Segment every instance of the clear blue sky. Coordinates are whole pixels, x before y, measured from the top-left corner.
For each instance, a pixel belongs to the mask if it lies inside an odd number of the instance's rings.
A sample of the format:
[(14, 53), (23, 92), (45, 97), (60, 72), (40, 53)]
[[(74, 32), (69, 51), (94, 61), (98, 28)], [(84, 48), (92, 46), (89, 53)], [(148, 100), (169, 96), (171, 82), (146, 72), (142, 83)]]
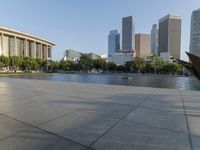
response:
[(188, 51), (189, 47), (190, 31), (190, 18), (193, 10), (200, 8), (200, 0), (0, 0), (0, 25), (8, 27), (42, 37), (55, 42), (56, 44), (53, 50), (53, 58), (58, 60), (62, 58), (65, 50), (70, 48), (77, 49), (83, 52), (93, 52), (99, 54), (103, 54), (107, 53), (107, 36), (109, 31), (113, 29), (119, 29), (121, 33), (121, 18), (127, 16), (133, 15), (136, 19), (136, 33), (150, 33), (152, 24), (157, 23), (160, 18), (170, 13), (182, 16), (182, 34), (181, 55), (183, 59), (187, 59), (183, 51)]

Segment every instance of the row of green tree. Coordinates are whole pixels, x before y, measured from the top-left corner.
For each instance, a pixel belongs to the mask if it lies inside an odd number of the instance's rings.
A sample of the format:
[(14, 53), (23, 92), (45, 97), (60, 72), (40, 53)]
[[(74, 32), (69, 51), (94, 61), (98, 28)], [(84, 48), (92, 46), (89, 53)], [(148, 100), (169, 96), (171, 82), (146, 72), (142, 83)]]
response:
[(177, 74), (182, 74), (183, 72), (183, 66), (179, 64), (174, 62), (162, 61), (158, 56), (155, 55), (149, 56), (145, 62), (144, 59), (139, 58), (135, 58), (134, 60), (127, 62), (126, 62), (125, 66), (127, 71), (130, 72), (148, 73), (155, 73), (160, 74), (164, 73)]
[(34, 70), (44, 70), (46, 68), (47, 64), (47, 62), (42, 59), (38, 58), (27, 57), (13, 56), (10, 57), (0, 56), (0, 70), (4, 69), (11, 70), (16, 70), (14, 71), (19, 70), (27, 71)]
[(86, 72), (94, 70), (106, 72), (106, 71), (111, 72), (124, 72), (143, 73), (155, 73), (159, 74), (164, 73), (177, 74), (181, 74), (183, 73), (183, 69), (182, 65), (176, 63), (164, 61), (161, 60), (158, 56), (154, 55), (150, 56), (145, 60), (141, 58), (135, 58), (131, 61), (126, 62), (126, 64), (121, 66), (117, 66), (115, 63), (111, 62), (107, 62), (103, 59), (99, 59), (93, 60), (88, 56), (86, 55), (82, 55), (84, 56), (81, 56), (79, 61), (76, 63), (69, 61), (65, 61), (61, 60), (58, 66), (59, 66), (59, 69), (66, 71), (79, 71)]
[(0, 56), (0, 68), (8, 68), (11, 70), (40, 70), (52, 72), (68, 71), (89, 72), (94, 71), (94, 70), (98, 72), (124, 72), (145, 73), (165, 73), (178, 74), (182, 74), (183, 69), (181, 65), (176, 63), (162, 61), (158, 56), (153, 55), (149, 57), (144, 62), (144, 59), (139, 58), (135, 58), (131, 61), (126, 62), (126, 64), (122, 66), (118, 66), (114, 63), (112, 62), (108, 62), (107, 63), (105, 59), (94, 59), (96, 60), (91, 59), (88, 55), (82, 55), (78, 61), (78, 62), (60, 60), (62, 61), (52, 61), (54, 60), (47, 61), (38, 58), (24, 57), (15, 56), (9, 57)]

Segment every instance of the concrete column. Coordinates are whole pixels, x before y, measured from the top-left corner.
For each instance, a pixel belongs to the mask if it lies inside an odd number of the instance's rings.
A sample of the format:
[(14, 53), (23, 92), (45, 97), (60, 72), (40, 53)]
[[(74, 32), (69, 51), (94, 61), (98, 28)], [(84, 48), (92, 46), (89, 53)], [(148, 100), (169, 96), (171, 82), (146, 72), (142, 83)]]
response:
[(7, 57), (9, 57), (9, 53), (7, 49), (5, 47), (7, 43), (5, 43), (5, 39), (3, 38), (5, 38), (3, 32), (1, 36), (2, 36), (2, 45), (3, 55)]
[(36, 42), (34, 40), (33, 44), (34, 46), (32, 50), (33, 50), (32, 53), (32, 57), (35, 58), (36, 58)]

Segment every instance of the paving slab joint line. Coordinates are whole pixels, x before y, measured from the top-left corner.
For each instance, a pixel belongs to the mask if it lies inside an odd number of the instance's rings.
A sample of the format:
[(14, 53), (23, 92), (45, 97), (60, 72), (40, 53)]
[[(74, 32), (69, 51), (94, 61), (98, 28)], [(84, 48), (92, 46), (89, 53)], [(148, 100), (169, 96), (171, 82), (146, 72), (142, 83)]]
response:
[[(99, 101), (95, 104), (99, 104), (98, 103), (100, 104), (103, 103), (110, 104), (114, 104), (124, 106), (131, 107), (135, 107), (135, 105), (131, 105), (125, 104), (120, 103), (111, 101), (107, 101), (97, 100)], [(86, 107), (88, 107), (87, 105)], [(83, 108), (84, 108), (84, 107), (83, 106)]]
[[(55, 133), (51, 132), (46, 130), (30, 124), (25, 122), (12, 117), (4, 114), (1, 114), (6, 117), (14, 120), (18, 122), (20, 122), (26, 125), (39, 130), (51, 135), (55, 136), (60, 138), (71, 142), (79, 145), (87, 149), (87, 148), (91, 148), (89, 146), (82, 144), (78, 142), (72, 140), (72, 139), (64, 137)], [(17, 133), (24, 132), (24, 129), (23, 131), (20, 131)], [(17, 134), (16, 132), (14, 135)], [(7, 136), (6, 138), (8, 138)]]
[(19, 133), (23, 132), (25, 130), (25, 126), (24, 129), (20, 130), (21, 131), (16, 131), (16, 132), (8, 136), (1, 138), (0, 137), (0, 141), (2, 141), (13, 136), (17, 135)]
[[(144, 106), (140, 106), (140, 108), (141, 108), (149, 110), (157, 111), (166, 112), (180, 112), (184, 114), (184, 110), (182, 108), (181, 111), (173, 110), (161, 109), (153, 108), (146, 106), (148, 107)], [(181, 101), (181, 103), (182, 103), (182, 102)]]
[(193, 146), (192, 141), (190, 130), (189, 123), (187, 116), (187, 115), (184, 102), (183, 95), (181, 90), (179, 90), (182, 100), (183, 108), (186, 121), (188, 133), (188, 136), (190, 147), (191, 150), (194, 150)]
[(54, 121), (61, 118), (72, 114), (80, 111), (82, 109), (78, 109), (76, 110), (75, 110), (69, 113), (67, 113), (63, 115), (57, 117), (53, 119), (47, 121), (39, 124), (37, 125), (38, 127), (42, 125), (46, 124), (52, 121)]
[(94, 141), (87, 147), (92, 148), (92, 144), (93, 145), (101, 138), (106, 134), (120, 122), (127, 116), (132, 112), (136, 110), (140, 105), (146, 101), (149, 96), (150, 95), (151, 96), (149, 93), (144, 99), (131, 110), (123, 116), (113, 125), (108, 129)]
[[(69, 113), (67, 113), (63, 115), (59, 116), (56, 118), (49, 120), (38, 125), (37, 124), (38, 127), (45, 124), (50, 122), (53, 121), (54, 121), (63, 117), (73, 114), (77, 112), (79, 112), (86, 109), (88, 106), (84, 106), (84, 107), (77, 109)], [(95, 103), (97, 104), (100, 102)]]
[(188, 135), (187, 133), (175, 130), (162, 127), (151, 125), (146, 123), (129, 120), (125, 119), (123, 120), (131, 123), (133, 123), (138, 124), (146, 126), (155, 128), (163, 130), (170, 131), (176, 133)]
[(89, 147), (87, 147), (82, 150), (97, 150), (93, 148), (88, 146)]
[(106, 103), (119, 105), (124, 106), (131, 107), (135, 107), (135, 105), (131, 104), (132, 105), (127, 104), (124, 104), (116, 102), (107, 101), (103, 101), (99, 100), (103, 103)]

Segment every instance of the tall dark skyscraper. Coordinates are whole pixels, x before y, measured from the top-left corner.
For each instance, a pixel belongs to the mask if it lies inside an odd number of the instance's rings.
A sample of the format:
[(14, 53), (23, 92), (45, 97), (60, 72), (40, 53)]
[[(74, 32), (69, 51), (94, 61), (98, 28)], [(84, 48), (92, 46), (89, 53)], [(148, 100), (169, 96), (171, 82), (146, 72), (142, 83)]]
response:
[(122, 18), (122, 49), (123, 51), (127, 51), (128, 53), (132, 53), (135, 49), (135, 24), (134, 17), (132, 16), (128, 16), (130, 17), (126, 17)]
[[(176, 59), (180, 59), (180, 55), (181, 39), (181, 18), (178, 16), (171, 15), (167, 15), (159, 20), (159, 36), (158, 47), (159, 55), (160, 55), (162, 59), (164, 55), (165, 58), (163, 59), (166, 60), (170, 58), (170, 56), (171, 56)], [(168, 58), (165, 57), (169, 56), (168, 57)]]
[(195, 55), (200, 56), (200, 9), (196, 10), (195, 9), (192, 13), (191, 20), (191, 26), (190, 41), (190, 52)]

